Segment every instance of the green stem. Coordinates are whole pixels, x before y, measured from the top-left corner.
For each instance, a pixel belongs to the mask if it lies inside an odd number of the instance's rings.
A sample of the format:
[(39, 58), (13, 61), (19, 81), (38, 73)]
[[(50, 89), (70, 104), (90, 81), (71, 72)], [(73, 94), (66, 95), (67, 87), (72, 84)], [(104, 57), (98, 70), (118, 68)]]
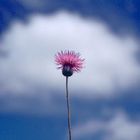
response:
[(73, 139), (71, 137), (71, 121), (70, 108), (69, 98), (68, 89), (68, 77), (66, 75), (66, 94), (67, 106), (68, 120), (68, 128), (69, 136), (69, 140)]

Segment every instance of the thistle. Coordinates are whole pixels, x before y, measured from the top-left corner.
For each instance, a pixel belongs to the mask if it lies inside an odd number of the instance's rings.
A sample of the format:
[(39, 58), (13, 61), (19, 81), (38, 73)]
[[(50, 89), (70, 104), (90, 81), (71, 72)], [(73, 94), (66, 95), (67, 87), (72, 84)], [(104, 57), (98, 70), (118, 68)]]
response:
[(83, 67), (83, 61), (85, 60), (80, 58), (80, 54), (78, 53), (73, 52), (75, 51), (61, 51), (60, 53), (59, 51), (57, 55), (55, 55), (55, 61), (58, 66), (59, 67), (57, 68), (62, 70), (62, 74), (66, 77), (66, 99), (67, 105), (68, 121), (68, 126), (69, 140), (72, 140), (71, 131), (71, 125), (70, 106), (69, 99), (68, 84), (68, 77), (72, 76), (74, 72), (80, 72), (80, 71)]

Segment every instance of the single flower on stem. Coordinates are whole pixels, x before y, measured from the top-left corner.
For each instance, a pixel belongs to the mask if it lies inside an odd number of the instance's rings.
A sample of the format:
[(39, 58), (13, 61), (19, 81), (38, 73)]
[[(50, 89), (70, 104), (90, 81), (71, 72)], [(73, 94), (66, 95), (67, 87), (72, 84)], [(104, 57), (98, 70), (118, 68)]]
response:
[(83, 67), (84, 58), (83, 60), (82, 58), (81, 60), (80, 55), (79, 53), (75, 53), (74, 51), (60, 51), (62, 52), (57, 52), (59, 53), (55, 55), (55, 61), (58, 66), (59, 67), (57, 68), (62, 70), (62, 74), (66, 77), (66, 99), (67, 103), (68, 119), (68, 128), (69, 136), (69, 140), (72, 140), (71, 131), (71, 125), (70, 106), (69, 100), (68, 85), (68, 77), (72, 76), (74, 72), (80, 72), (80, 71)]

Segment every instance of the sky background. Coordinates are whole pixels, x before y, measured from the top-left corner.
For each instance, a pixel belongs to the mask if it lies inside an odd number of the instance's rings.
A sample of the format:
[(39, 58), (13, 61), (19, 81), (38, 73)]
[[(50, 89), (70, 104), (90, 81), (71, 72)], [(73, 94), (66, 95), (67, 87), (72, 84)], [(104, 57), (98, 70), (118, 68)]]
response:
[(80, 53), (82, 58), (85, 58), (84, 67), (80, 73), (75, 73), (69, 80), (69, 88), (71, 105), (72, 123), (72, 136), (74, 140), (139, 140), (140, 136), (140, 55), (140, 43), (139, 39), (140, 35), (140, 0), (0, 0), (0, 140), (67, 140), (67, 114), (65, 96), (65, 77), (61, 74), (61, 70), (57, 70), (54, 60), (55, 54), (62, 50), (73, 50)]

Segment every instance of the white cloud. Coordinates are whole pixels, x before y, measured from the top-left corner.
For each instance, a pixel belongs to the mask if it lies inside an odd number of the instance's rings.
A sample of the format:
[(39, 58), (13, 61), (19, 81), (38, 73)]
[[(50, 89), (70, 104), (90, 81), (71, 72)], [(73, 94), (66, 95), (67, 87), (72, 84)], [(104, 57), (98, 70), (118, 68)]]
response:
[(83, 91), (82, 97), (87, 96), (87, 92), (89, 93), (103, 95), (114, 93), (118, 89), (126, 89), (132, 87), (136, 85), (140, 79), (140, 66), (136, 60), (135, 54), (138, 50), (138, 46), (134, 38), (130, 36), (122, 37), (112, 34), (105, 24), (92, 20), (88, 20), (73, 14), (62, 12), (56, 14), (48, 16), (44, 16), (38, 15), (31, 17), (29, 24), (24, 25), (24, 24), (18, 21), (14, 23), (9, 31), (5, 33), (3, 43), (3, 45), (10, 55), (4, 59), (0, 59), (0, 75), (1, 79), (0, 81), (1, 91), (5, 92), (20, 93), (26, 93), (36, 87), (45, 88), (49, 91), (53, 89), (64, 89), (64, 78), (61, 74), (61, 71), (57, 71), (54, 61), (54, 56), (57, 51), (68, 49), (70, 50), (74, 50), (81, 53), (84, 58), (86, 59), (85, 63), (85, 67), (82, 72), (73, 76), (70, 80), (71, 92), (77, 95), (79, 93), (74, 91)]
[(78, 140), (82, 139), (80, 138), (85, 138), (87, 137), (97, 135), (95, 134), (100, 133), (104, 132), (105, 133), (100, 135), (103, 135), (102, 140), (135, 140), (139, 140), (140, 134), (140, 122), (135, 122), (129, 119), (128, 118), (124, 113), (120, 112), (118, 112), (114, 117), (109, 120), (105, 121), (101, 120), (102, 121), (92, 120), (87, 122), (79, 125), (73, 129), (74, 137)]

